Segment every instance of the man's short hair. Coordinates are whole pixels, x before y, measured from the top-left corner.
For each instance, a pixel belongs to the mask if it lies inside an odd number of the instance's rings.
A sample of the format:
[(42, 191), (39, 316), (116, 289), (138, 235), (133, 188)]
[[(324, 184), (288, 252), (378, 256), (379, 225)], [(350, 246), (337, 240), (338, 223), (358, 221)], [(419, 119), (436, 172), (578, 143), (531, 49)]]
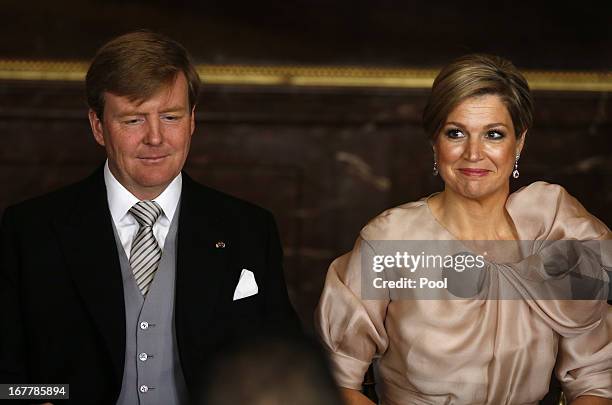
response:
[(90, 66), (86, 76), (86, 92), (88, 105), (97, 115), (101, 120), (104, 110), (104, 93), (108, 92), (120, 96), (128, 97), (132, 101), (144, 101), (154, 95), (160, 88), (173, 82), (181, 71), (185, 75), (188, 85), (188, 93), (190, 110), (196, 105), (199, 91), (200, 79), (188, 53), (182, 45), (175, 41), (162, 35), (148, 31), (138, 31), (122, 35), (108, 42), (98, 50)]

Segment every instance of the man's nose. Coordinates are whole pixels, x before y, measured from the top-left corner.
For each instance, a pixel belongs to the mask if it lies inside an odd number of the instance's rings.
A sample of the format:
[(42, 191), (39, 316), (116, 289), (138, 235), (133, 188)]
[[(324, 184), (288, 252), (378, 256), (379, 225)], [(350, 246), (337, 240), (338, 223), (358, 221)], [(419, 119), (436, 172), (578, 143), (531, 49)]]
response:
[(160, 145), (163, 141), (163, 130), (161, 125), (155, 120), (148, 120), (147, 123), (148, 123), (146, 133), (144, 139), (144, 143), (150, 145)]

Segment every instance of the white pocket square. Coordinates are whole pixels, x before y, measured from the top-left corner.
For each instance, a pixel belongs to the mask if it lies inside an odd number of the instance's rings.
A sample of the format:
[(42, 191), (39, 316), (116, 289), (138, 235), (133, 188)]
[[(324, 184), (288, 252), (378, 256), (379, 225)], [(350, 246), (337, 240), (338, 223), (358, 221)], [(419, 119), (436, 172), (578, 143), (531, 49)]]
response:
[(258, 287), (254, 275), (254, 273), (246, 269), (242, 269), (238, 283), (234, 292), (233, 299), (234, 301), (254, 295), (258, 293)]

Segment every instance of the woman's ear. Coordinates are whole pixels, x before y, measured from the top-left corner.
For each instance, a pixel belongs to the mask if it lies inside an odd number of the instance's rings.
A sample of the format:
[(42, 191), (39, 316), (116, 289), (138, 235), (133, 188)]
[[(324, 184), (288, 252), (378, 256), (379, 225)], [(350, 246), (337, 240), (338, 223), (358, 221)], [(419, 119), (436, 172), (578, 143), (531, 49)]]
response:
[(525, 130), (518, 139), (517, 142), (517, 148), (516, 152), (517, 155), (521, 155), (525, 143), (525, 139), (527, 134), (527, 130)]

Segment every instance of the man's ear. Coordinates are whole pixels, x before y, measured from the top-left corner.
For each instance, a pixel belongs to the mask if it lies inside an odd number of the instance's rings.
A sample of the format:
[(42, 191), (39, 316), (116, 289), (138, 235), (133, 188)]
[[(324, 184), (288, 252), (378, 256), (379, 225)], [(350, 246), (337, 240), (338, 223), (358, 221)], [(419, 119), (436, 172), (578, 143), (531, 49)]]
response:
[(190, 133), (192, 136), (195, 130), (195, 104), (192, 108), (191, 112), (190, 121)]
[(105, 146), (105, 143), (103, 135), (103, 129), (102, 120), (98, 117), (96, 112), (89, 108), (88, 116), (93, 135), (97, 143), (102, 146)]

